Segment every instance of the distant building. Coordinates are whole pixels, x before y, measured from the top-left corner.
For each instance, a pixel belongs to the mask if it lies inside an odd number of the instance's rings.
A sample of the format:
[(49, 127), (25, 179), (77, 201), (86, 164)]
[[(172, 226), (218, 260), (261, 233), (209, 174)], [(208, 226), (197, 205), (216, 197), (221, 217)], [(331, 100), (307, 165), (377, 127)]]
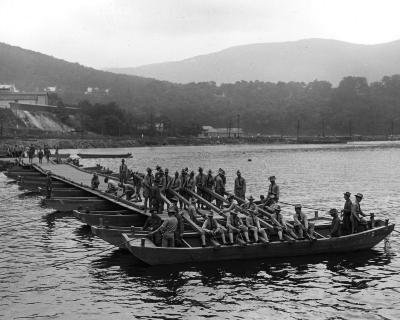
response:
[(18, 103), (32, 105), (48, 105), (48, 96), (47, 92), (24, 92), (12, 91), (17, 89), (14, 88), (9, 90), (4, 89), (0, 89), (0, 108), (10, 108), (12, 103)]
[(57, 91), (57, 87), (55, 86), (50, 86), (52, 87), (47, 87), (43, 90), (46, 92), (56, 92)]
[(18, 92), (18, 91), (15, 86), (14, 84), (0, 84), (0, 93), (3, 92), (8, 92), (6, 93), (13, 92)]
[(215, 128), (211, 126), (202, 126), (202, 133), (198, 135), (200, 136), (198, 137), (221, 137), (219, 138), (226, 137), (230, 137), (235, 138), (239, 135), (242, 136), (244, 131), (240, 128)]

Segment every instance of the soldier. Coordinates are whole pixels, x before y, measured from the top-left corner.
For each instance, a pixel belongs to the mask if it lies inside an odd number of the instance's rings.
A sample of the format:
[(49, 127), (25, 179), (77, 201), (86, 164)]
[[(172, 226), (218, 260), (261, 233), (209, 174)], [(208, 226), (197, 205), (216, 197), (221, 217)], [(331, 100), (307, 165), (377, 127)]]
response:
[(105, 177), (104, 182), (107, 183), (107, 188), (105, 192), (114, 195), (116, 195), (118, 191), (118, 187), (119, 187), (117, 182), (113, 180), (111, 180), (107, 177)]
[[(210, 190), (213, 191), (215, 184), (215, 180), (212, 174), (212, 170), (210, 169), (209, 168), (205, 181), (205, 187)], [(204, 194), (204, 198), (209, 202), (211, 203), (212, 201), (212, 197), (210, 193), (206, 192)]]
[(360, 202), (362, 201), (363, 197), (362, 193), (357, 193), (355, 196), (355, 201), (352, 205), (351, 212), (351, 217), (352, 233), (360, 232), (361, 231), (365, 229), (367, 225), (367, 221), (365, 220), (366, 214), (363, 213), (360, 206)]
[(119, 183), (119, 187), (122, 188), (123, 193), (118, 197), (121, 198), (125, 195), (126, 196), (126, 200), (130, 201), (135, 192), (135, 189), (133, 185), (131, 184), (129, 184)]
[[(151, 211), (150, 209), (151, 215), (151, 216), (147, 218), (144, 225), (143, 226), (143, 230), (145, 231), (149, 231), (151, 232), (156, 230), (162, 225), (162, 221), (161, 217), (157, 214), (157, 210), (153, 209)], [(157, 246), (161, 245), (161, 242), (162, 236), (160, 232), (157, 232), (152, 235), (152, 240)]]
[[(226, 236), (225, 238), (226, 229), (218, 223), (216, 219), (214, 218), (213, 213), (209, 211), (205, 220), (202, 226), (203, 233), (202, 234), (202, 246), (205, 247), (206, 245), (204, 235), (204, 233), (210, 236), (215, 239), (215, 236), (220, 235), (224, 246), (225, 244), (226, 246)], [(233, 235), (232, 237), (232, 243), (233, 241)]]
[(268, 187), (267, 202), (268, 200), (273, 193), (275, 196), (276, 201), (279, 201), (279, 196), (280, 192), (279, 191), (279, 187), (276, 183), (276, 177), (274, 176), (270, 176), (269, 178), (270, 182), (269, 189)]
[(124, 159), (122, 159), (121, 162), (121, 164), (119, 168), (119, 179), (120, 183), (126, 183), (128, 178), (128, 168), (126, 164)]
[(234, 190), (235, 196), (236, 196), (242, 199), (245, 199), (246, 187), (246, 183), (245, 179), (241, 176), (241, 173), (238, 169), (237, 173), (237, 177), (235, 180), (234, 186)]
[(344, 195), (345, 202), (344, 207), (343, 211), (342, 209), (343, 217), (343, 234), (346, 235), (351, 234), (352, 230), (351, 217), (351, 213), (352, 203), (350, 199), (351, 193), (349, 192), (345, 192)]
[(272, 217), (280, 224), (278, 225), (274, 225), (274, 230), (276, 230), (280, 241), (283, 241), (283, 231), (287, 231), (287, 227), (286, 222), (281, 213), (281, 209), (279, 205), (276, 205), (274, 209), (274, 214), (273, 212)]
[(43, 151), (40, 147), (39, 150), (38, 154), (39, 164), (42, 164), (42, 160), (44, 155)]
[(175, 232), (177, 231), (178, 225), (178, 221), (175, 215), (176, 214), (176, 210), (171, 208), (168, 211), (168, 216), (163, 222), (161, 226), (148, 234), (151, 236), (160, 231), (162, 234), (162, 247), (175, 247)]
[(140, 192), (141, 194), (142, 181), (144, 177), (142, 176), (137, 172), (133, 172), (132, 174), (132, 178), (133, 184), (135, 188), (135, 201), (142, 201)]
[[(223, 197), (225, 193), (225, 187), (223, 170), (220, 167), (218, 174), (215, 179), (215, 192)], [(221, 208), (223, 203), (222, 200), (216, 199), (216, 206), (219, 208)]]
[[(185, 199), (189, 199), (189, 197), (186, 191), (187, 186), (189, 177), (188, 178), (187, 171), (184, 169), (182, 169), (180, 177), (181, 182), (180, 193)], [(181, 210), (184, 205), (184, 204), (181, 200), (179, 201)]]
[(240, 237), (241, 236), (241, 232), (243, 233), (246, 241), (248, 243), (250, 242), (248, 234), (248, 228), (243, 224), (242, 220), (238, 217), (238, 213), (235, 211), (230, 211), (232, 212), (228, 215), (226, 225), (228, 230), (228, 234), (230, 242), (230, 245), (234, 243), (233, 235), (237, 233)]
[(308, 219), (306, 215), (302, 212), (302, 208), (300, 204), (296, 204), (295, 207), (295, 214), (293, 215), (294, 223), (294, 228), (296, 231), (299, 238), (304, 238), (304, 232), (306, 236), (312, 240), (316, 240), (313, 236), (313, 227), (315, 226), (308, 222)]
[(340, 220), (338, 216), (338, 211), (334, 208), (329, 210), (329, 212), (333, 219), (332, 220), (330, 230), (330, 236), (333, 237), (339, 237), (340, 235), (340, 224), (341, 224)]
[(144, 207), (144, 209), (146, 212), (148, 208), (148, 204), (150, 208), (152, 199), (151, 194), (152, 196), (152, 186), (154, 182), (154, 175), (153, 177), (151, 168), (147, 168), (147, 174), (144, 178), (142, 182), (143, 186)]
[(93, 190), (97, 190), (99, 186), (100, 182), (98, 175), (95, 171), (91, 180), (91, 187)]
[[(204, 189), (206, 180), (206, 176), (203, 172), (203, 170), (200, 166), (198, 169), (198, 173), (195, 178), (196, 191), (198, 195), (204, 198), (204, 193), (205, 193), (203, 189)], [(203, 208), (203, 204), (199, 203), (198, 202), (198, 207), (201, 208)]]
[(259, 219), (256, 215), (257, 211), (257, 209), (249, 209), (249, 214), (246, 218), (245, 222), (248, 229), (252, 231), (253, 233), (254, 240), (257, 244), (259, 241), (259, 233), (265, 241), (268, 241), (268, 237), (265, 230), (261, 228)]
[(257, 206), (254, 202), (254, 198), (251, 194), (248, 198), (249, 202), (245, 203), (243, 203), (241, 207), (246, 210), (253, 211), (257, 212), (258, 210)]

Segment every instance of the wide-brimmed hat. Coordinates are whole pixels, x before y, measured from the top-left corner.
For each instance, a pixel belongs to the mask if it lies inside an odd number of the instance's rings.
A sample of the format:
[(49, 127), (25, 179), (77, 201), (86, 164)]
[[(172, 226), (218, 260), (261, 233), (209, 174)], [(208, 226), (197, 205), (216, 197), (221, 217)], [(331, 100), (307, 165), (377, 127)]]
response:
[(351, 196), (351, 193), (347, 191), (348, 192), (346, 192), (343, 194), (349, 197)]
[(248, 198), (248, 200), (253, 201), (254, 199), (254, 198), (251, 194)]
[(337, 215), (335, 214), (339, 214), (338, 213), (337, 209), (333, 208), (329, 210), (329, 214), (332, 216)]
[(296, 204), (295, 207), (295, 209), (301, 209), (302, 208), (301, 204)]
[(363, 194), (359, 193), (358, 193), (354, 196), (361, 199), (363, 198)]

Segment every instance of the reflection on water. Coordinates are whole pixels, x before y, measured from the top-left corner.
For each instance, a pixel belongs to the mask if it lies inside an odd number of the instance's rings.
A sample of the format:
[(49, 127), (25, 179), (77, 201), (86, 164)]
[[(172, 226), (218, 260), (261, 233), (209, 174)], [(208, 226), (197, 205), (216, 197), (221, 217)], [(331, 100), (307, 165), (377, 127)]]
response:
[[(41, 208), (39, 197), (18, 197), (18, 185), (8, 184), (6, 177), (0, 174), (0, 186), (1, 198), (16, 196), (9, 202), (0, 202), (0, 235), (3, 245), (0, 251), (0, 318), (8, 319), (41, 317), (55, 319), (162, 319), (215, 317), (230, 319), (400, 319), (400, 260), (398, 256), (400, 238), (398, 233), (393, 234), (373, 250), (349, 254), (279, 259), (271, 259), (187, 265), (148, 267), (137, 264), (129, 253), (118, 249), (103, 251), (110, 246), (93, 235), (88, 227), (75, 220), (70, 214), (60, 214)], [(267, 176), (276, 174), (282, 190), (282, 200), (322, 208), (341, 207), (343, 191), (362, 192), (365, 196), (362, 206), (366, 212), (375, 211), (378, 217), (387, 217), (396, 222), (400, 222), (397, 212), (400, 202), (398, 191), (400, 187), (400, 148), (372, 146), (228, 146), (121, 149), (114, 152), (132, 152), (135, 158), (127, 160), (130, 167), (139, 170), (158, 164), (173, 170), (185, 167), (224, 168), (228, 174), (228, 184), (232, 184), (235, 170), (240, 168), (248, 182), (248, 190), (256, 196), (266, 190)], [(115, 170), (120, 160), (83, 160), (88, 166), (98, 162)], [(286, 216), (293, 212), (292, 207), (285, 207)], [(58, 267), (53, 266), (64, 261), (72, 262)]]

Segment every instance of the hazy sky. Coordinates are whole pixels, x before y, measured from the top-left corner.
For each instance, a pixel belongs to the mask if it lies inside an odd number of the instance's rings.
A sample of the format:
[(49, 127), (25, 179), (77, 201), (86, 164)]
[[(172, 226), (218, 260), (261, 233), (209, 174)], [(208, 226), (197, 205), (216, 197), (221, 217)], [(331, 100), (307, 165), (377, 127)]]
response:
[(327, 38), (359, 43), (372, 44), (392, 41), (400, 38), (400, 1), (396, 0), (204, 0), (23, 0), (0, 0), (0, 41), (47, 54), (70, 61), (98, 68), (131, 66), (182, 59), (196, 55), (217, 51), (236, 45), (265, 42), (277, 42), (310, 38)]

